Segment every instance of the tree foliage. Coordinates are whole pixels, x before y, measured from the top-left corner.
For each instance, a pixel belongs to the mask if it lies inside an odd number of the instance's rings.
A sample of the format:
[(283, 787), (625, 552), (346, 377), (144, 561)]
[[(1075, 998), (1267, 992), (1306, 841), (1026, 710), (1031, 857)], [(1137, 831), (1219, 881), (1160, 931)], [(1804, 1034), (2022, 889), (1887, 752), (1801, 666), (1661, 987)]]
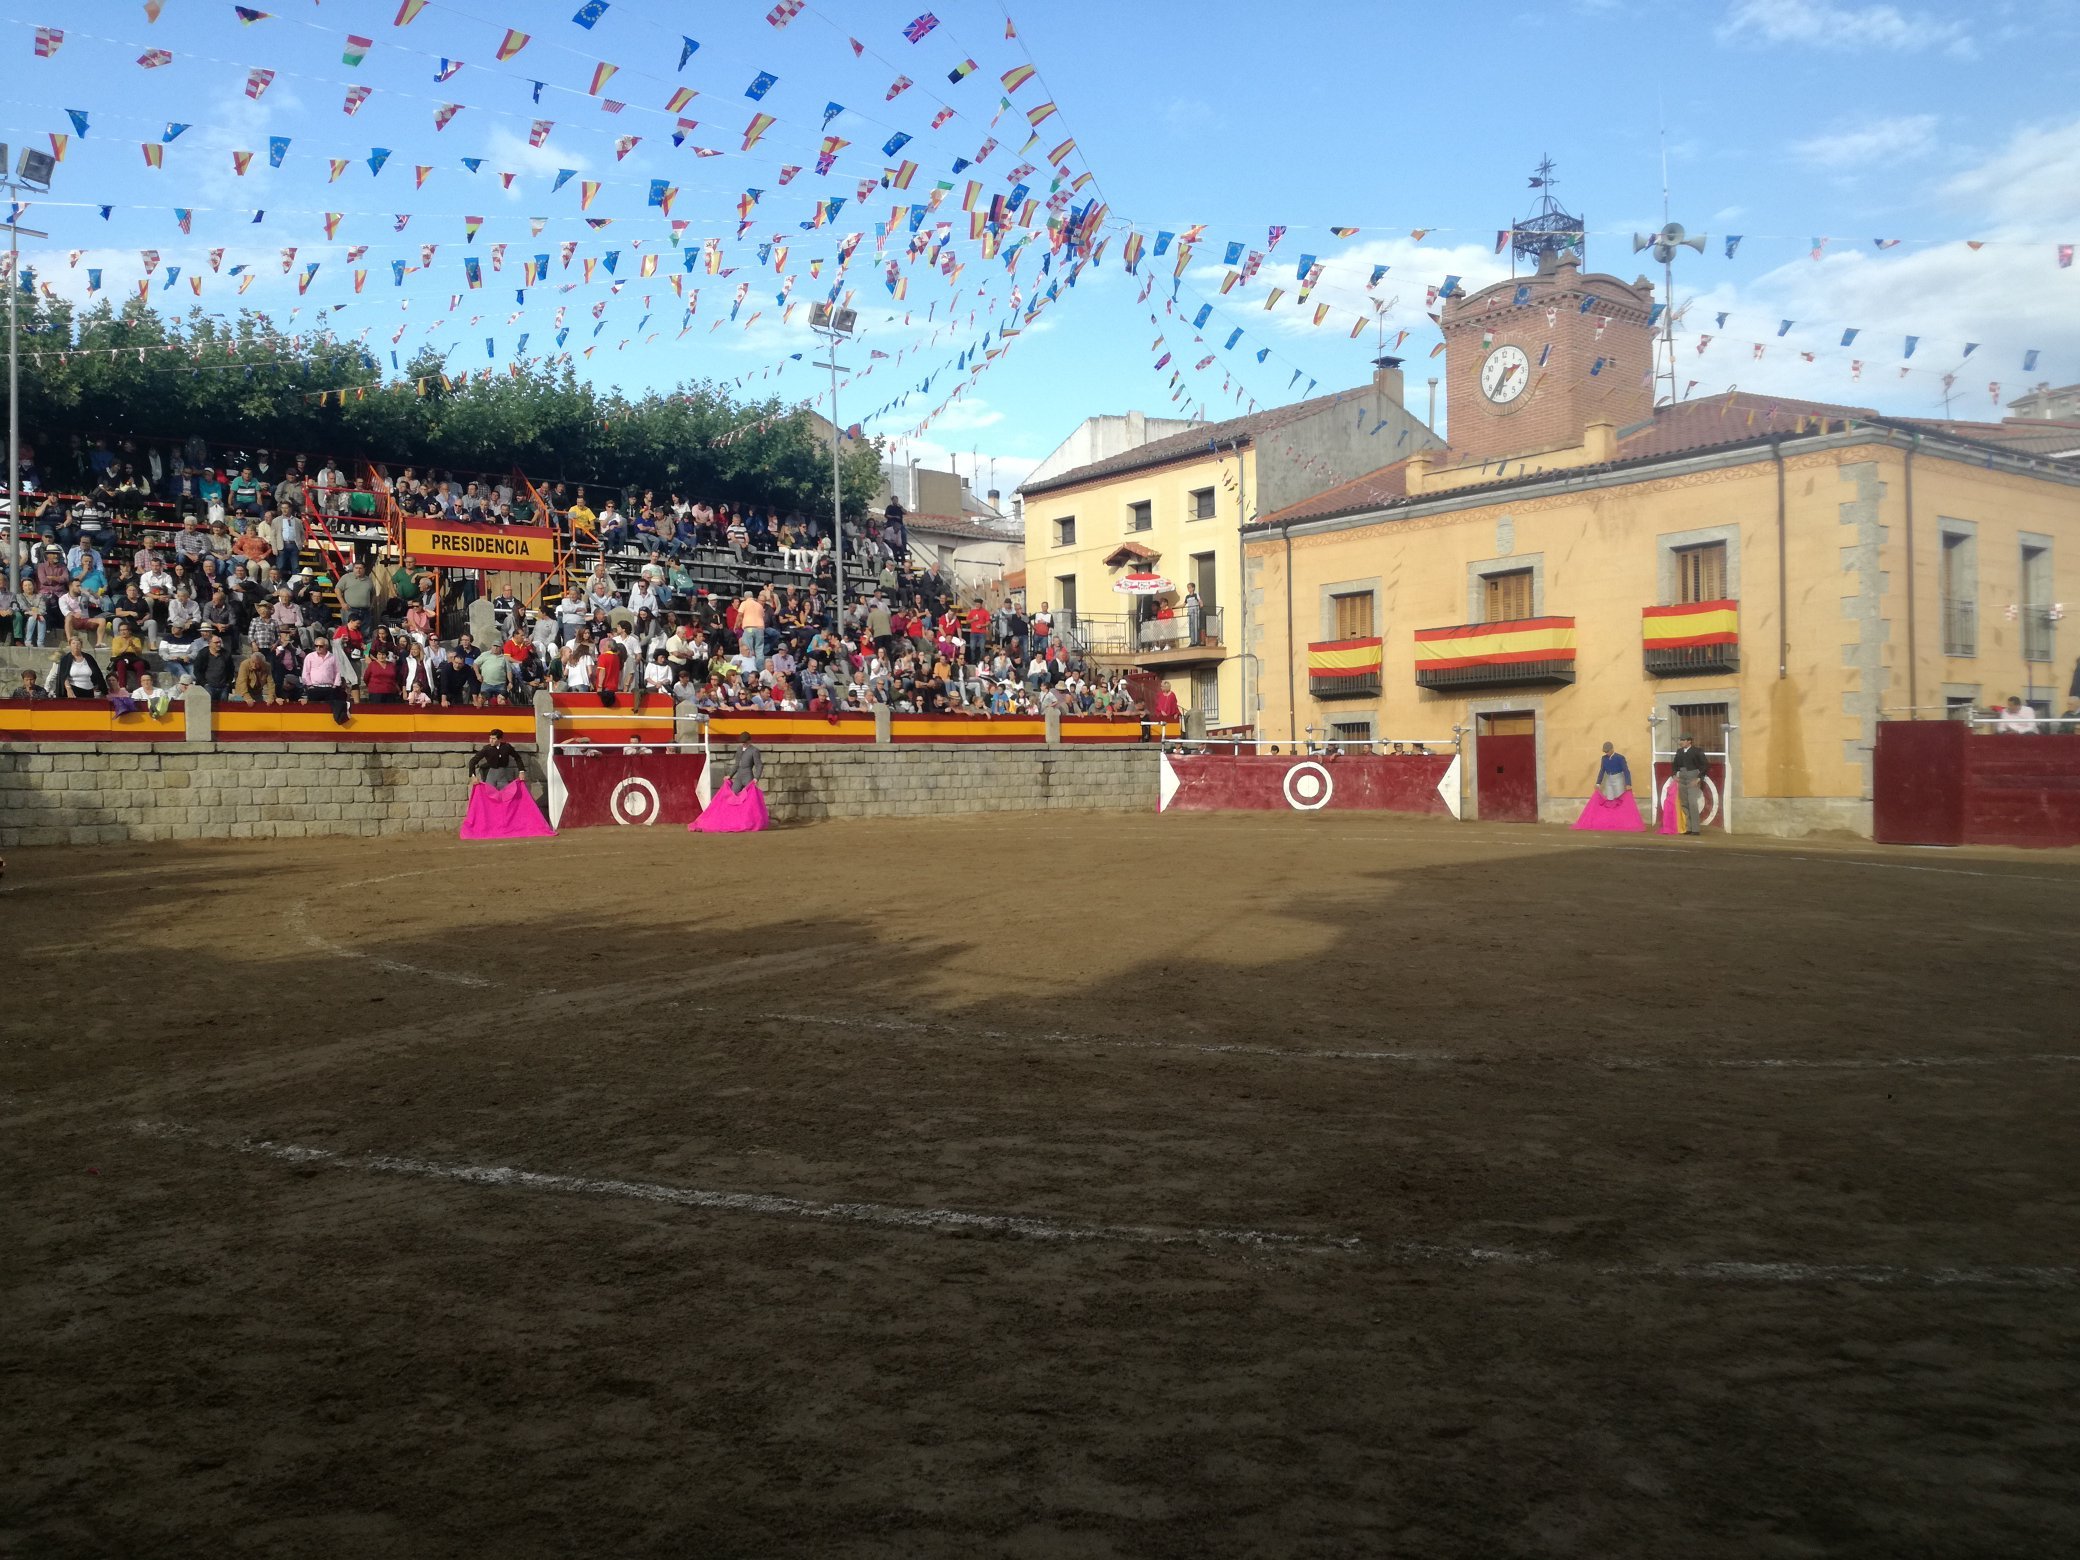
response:
[[(502, 474), (518, 468), (537, 481), (561, 480), (601, 488), (655, 488), (709, 499), (815, 512), (830, 503), (831, 455), (822, 418), (775, 398), (740, 403), (712, 381), (688, 382), (634, 399), (602, 390), (578, 376), (568, 359), (537, 359), (475, 375), (451, 372), (438, 352), (425, 348), (391, 378), (362, 344), (319, 329), (288, 335), (257, 310), (226, 319), (197, 310), (172, 323), (140, 298), (79, 308), (23, 288), (22, 413), (25, 434), (53, 452), (77, 434), (173, 443), (199, 432), (211, 445), (295, 451), (347, 460)], [(841, 445), (842, 485), (847, 513), (863, 513), (880, 486), (880, 442), (846, 441)]]

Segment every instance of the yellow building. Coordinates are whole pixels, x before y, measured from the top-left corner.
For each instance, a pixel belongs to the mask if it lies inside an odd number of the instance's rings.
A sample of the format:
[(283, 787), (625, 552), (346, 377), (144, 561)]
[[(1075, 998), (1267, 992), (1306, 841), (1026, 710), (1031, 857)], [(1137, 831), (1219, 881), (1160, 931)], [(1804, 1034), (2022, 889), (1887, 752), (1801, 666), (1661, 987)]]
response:
[(1245, 582), (1255, 606), (1244, 648), (1262, 658), (1259, 740), (1460, 740), (1467, 815), (1570, 821), (1591, 789), (1603, 741), (1615, 743), (1645, 790), (1651, 755), (1684, 731), (1725, 758), (1718, 778), (1739, 830), (1792, 834), (1831, 829), (1870, 833), (1870, 755), (1879, 718), (1935, 718), (2023, 694), (2041, 710), (2066, 708), (2074, 666), (2059, 604), (2080, 597), (2080, 462), (2040, 455), (2042, 425), (1913, 422), (1855, 409), (1738, 393), (1657, 408), (1653, 403), (1650, 285), (1582, 273), (1568, 260), (1454, 303), (1444, 316), (1452, 443), (1275, 511), (1247, 528)]
[[(1024, 486), (1027, 607), (1049, 610), (1059, 627), (1102, 663), (1138, 667), (1163, 679), (1186, 710), (1212, 727), (1249, 724), (1258, 699), (1254, 662), (1241, 652), (1252, 608), (1242, 595), (1242, 527), (1250, 520), (1437, 442), (1402, 406), (1399, 360), (1386, 358), (1366, 386), (1219, 423), (1197, 425)], [(1187, 592), (1195, 592), (1200, 611), (1196, 637)]]

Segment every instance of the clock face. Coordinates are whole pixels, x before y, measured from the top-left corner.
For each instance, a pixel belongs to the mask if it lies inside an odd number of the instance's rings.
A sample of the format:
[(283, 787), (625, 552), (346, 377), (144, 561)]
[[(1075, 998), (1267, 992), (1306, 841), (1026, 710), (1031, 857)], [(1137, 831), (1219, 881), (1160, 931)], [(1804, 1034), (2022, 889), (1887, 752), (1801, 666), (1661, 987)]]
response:
[(1517, 399), (1529, 388), (1530, 362), (1522, 348), (1512, 345), (1503, 345), (1495, 348), (1482, 363), (1479, 380), (1481, 391), (1490, 401), (1498, 405), (1506, 405)]

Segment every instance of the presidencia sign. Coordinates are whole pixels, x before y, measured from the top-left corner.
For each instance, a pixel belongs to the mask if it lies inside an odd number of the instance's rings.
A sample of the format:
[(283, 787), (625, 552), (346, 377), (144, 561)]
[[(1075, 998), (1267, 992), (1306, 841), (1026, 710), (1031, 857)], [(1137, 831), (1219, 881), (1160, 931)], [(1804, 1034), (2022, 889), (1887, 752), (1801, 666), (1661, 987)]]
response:
[(405, 552), (409, 563), (443, 567), (457, 567), (537, 573), (549, 573), (554, 565), (554, 539), (550, 530), (542, 527), (494, 526), (463, 524), (408, 517), (405, 527)]

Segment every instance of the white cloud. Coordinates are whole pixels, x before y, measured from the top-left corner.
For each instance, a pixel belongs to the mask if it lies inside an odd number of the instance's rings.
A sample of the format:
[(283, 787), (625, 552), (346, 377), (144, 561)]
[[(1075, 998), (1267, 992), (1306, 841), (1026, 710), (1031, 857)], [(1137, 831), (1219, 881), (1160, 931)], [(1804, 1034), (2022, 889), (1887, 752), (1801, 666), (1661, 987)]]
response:
[(2040, 233), (2047, 226), (2080, 222), (2080, 118), (2067, 123), (2025, 129), (2015, 134), (2004, 149), (1946, 182), (1940, 193), (1988, 220), (2025, 226)]
[(1967, 23), (1907, 13), (1890, 4), (1838, 5), (1822, 0), (1738, 0), (1717, 31), (1721, 41), (1787, 44), (1842, 51), (1886, 50), (1896, 52), (1922, 52), (1936, 48), (1966, 58), (1976, 53)]
[(1842, 123), (1821, 134), (1791, 143), (1792, 154), (1809, 165), (1838, 172), (1871, 164), (1923, 157), (1935, 148), (1938, 117), (1932, 113), (1871, 119), (1860, 123)]

